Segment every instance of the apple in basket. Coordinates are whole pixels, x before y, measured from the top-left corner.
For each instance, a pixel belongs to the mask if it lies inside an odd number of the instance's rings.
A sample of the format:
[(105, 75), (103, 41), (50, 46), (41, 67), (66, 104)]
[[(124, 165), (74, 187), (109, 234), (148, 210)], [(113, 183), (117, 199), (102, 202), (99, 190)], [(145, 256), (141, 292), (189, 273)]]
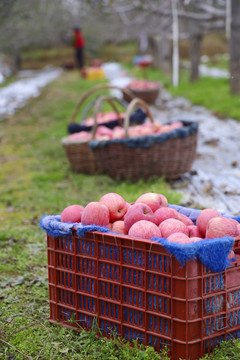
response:
[(145, 220), (141, 220), (136, 222), (130, 227), (128, 234), (131, 237), (136, 238), (149, 239), (153, 237), (156, 237), (161, 238), (161, 232), (158, 226), (152, 222), (150, 221)]
[(108, 226), (108, 225), (110, 221), (110, 216), (108, 207), (103, 203), (97, 202), (91, 202), (87, 204), (82, 213), (82, 216), (81, 221), (83, 225), (91, 225), (104, 226)]
[(127, 203), (124, 199), (123, 197), (116, 193), (109, 193), (104, 195), (100, 198), (99, 202), (103, 204), (108, 208), (110, 216), (110, 222), (114, 222), (114, 221), (122, 219), (125, 214), (127, 211), (128, 207)]
[(98, 126), (96, 133), (96, 137), (98, 137), (107, 136), (109, 139), (112, 138), (112, 130), (105, 126), (101, 125), (102, 126)]
[(82, 213), (84, 209), (84, 207), (80, 205), (70, 205), (63, 210), (61, 214), (61, 222), (64, 222), (69, 223), (67, 222), (76, 223), (80, 223), (81, 221)]
[(157, 221), (157, 225), (161, 225), (159, 224), (163, 222), (163, 221), (167, 219), (172, 218), (178, 219), (178, 217), (179, 213), (174, 209), (169, 207), (162, 207), (158, 209), (154, 212)]
[(206, 233), (207, 223), (208, 225), (209, 220), (215, 217), (221, 217), (221, 213), (214, 209), (205, 208), (207, 209), (203, 209), (197, 219), (196, 224), (199, 230), (200, 234), (204, 237)]
[(130, 227), (135, 223), (138, 221), (142, 220), (146, 220), (151, 222), (156, 223), (156, 219), (152, 210), (149, 206), (143, 203), (136, 203), (132, 205), (131, 205), (126, 213), (124, 217), (124, 222), (126, 230), (129, 231)]
[(177, 219), (165, 219), (159, 226), (159, 227), (163, 237), (167, 238), (172, 234), (178, 232), (182, 233), (188, 236), (189, 235), (189, 231), (187, 227), (184, 223)]
[(217, 217), (210, 219), (207, 225), (206, 234), (206, 238), (214, 238), (227, 236), (236, 237), (239, 235), (239, 231), (236, 223), (235, 220), (227, 218), (221, 217)]
[(191, 239), (185, 234), (181, 232), (177, 232), (170, 234), (167, 238), (167, 240), (170, 242), (172, 242), (184, 244), (192, 242), (192, 239)]
[(146, 193), (140, 196), (136, 201), (136, 203), (144, 203), (149, 206), (152, 210), (154, 212), (161, 207), (166, 207), (168, 204), (167, 198), (164, 195), (150, 192), (151, 193)]
[(113, 130), (112, 134), (112, 138), (116, 138), (120, 139), (125, 137), (125, 131), (122, 127), (118, 126), (116, 126)]
[(114, 222), (111, 225), (111, 231), (121, 234), (127, 235), (128, 233), (125, 227), (124, 221), (122, 220), (118, 220)]
[(145, 90), (156, 89), (160, 86), (159, 85), (157, 82), (152, 82), (150, 81), (137, 79), (130, 82), (126, 87), (137, 91), (141, 90)]
[(71, 135), (69, 137), (70, 140), (75, 141), (73, 140), (87, 141), (91, 140), (92, 137), (91, 133), (84, 131), (80, 131), (82, 132), (78, 132)]

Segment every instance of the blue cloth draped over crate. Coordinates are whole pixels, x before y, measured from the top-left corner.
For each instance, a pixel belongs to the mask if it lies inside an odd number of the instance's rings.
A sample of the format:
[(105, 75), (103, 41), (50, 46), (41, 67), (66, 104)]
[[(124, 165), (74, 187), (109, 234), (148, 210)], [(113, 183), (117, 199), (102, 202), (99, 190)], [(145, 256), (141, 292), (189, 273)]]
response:
[[(172, 130), (166, 133), (160, 134), (155, 134), (137, 137), (138, 138), (129, 138), (102, 140), (94, 140), (90, 141), (89, 145), (92, 150), (98, 147), (104, 147), (110, 144), (123, 144), (129, 147), (136, 148), (134, 147), (150, 148), (153, 144), (158, 143), (163, 143), (168, 140), (172, 139), (181, 138), (185, 138), (196, 133), (198, 130), (198, 123), (184, 120), (178, 120), (183, 123), (183, 127)], [(170, 124), (169, 122), (165, 124)]]
[[(233, 237), (227, 237), (204, 240), (194, 243), (186, 244), (182, 244), (171, 242), (164, 238), (158, 238), (156, 237), (151, 239), (165, 247), (169, 253), (175, 256), (182, 266), (190, 259), (198, 259), (210, 270), (214, 272), (220, 272), (226, 269), (226, 267), (230, 265), (230, 261), (228, 259), (228, 255), (233, 247), (234, 241)], [(83, 237), (85, 232), (92, 231), (96, 231), (112, 233), (108, 228), (94, 225), (88, 225), (84, 226), (80, 223), (62, 223), (60, 220), (60, 215), (46, 215), (42, 217), (39, 226), (50, 235), (57, 236), (72, 236), (72, 228), (76, 228), (77, 235)], [(195, 223), (197, 218), (201, 211), (202, 210), (188, 208), (181, 206), (168, 204), (168, 206), (174, 208), (181, 213), (189, 217)], [(232, 216), (223, 214), (224, 216), (233, 218), (239, 222), (240, 222), (240, 216)]]

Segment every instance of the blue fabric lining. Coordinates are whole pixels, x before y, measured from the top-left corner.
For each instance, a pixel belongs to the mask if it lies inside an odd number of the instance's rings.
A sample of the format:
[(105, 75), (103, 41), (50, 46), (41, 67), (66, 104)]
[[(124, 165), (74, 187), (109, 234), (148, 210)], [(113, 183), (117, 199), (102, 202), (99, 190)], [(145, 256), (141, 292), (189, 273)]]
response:
[(135, 138), (112, 139), (108, 140), (93, 140), (89, 142), (89, 147), (93, 150), (99, 147), (103, 147), (107, 146), (111, 144), (122, 144), (133, 148), (138, 147), (147, 148), (151, 146), (156, 143), (162, 143), (168, 140), (172, 139), (181, 138), (185, 138), (196, 133), (198, 130), (198, 123), (189, 121), (185, 121), (181, 120), (185, 127), (175, 129), (166, 133), (143, 136)]

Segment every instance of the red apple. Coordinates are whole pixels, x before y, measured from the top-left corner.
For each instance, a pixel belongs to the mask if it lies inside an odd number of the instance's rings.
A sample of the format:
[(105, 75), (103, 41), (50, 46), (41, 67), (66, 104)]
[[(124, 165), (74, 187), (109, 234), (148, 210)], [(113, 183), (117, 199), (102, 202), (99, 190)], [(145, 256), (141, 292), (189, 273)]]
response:
[(110, 217), (108, 208), (104, 203), (98, 202), (90, 202), (88, 204), (83, 211), (81, 221), (83, 225), (91, 225), (104, 226), (108, 226), (108, 225), (110, 221)]
[(195, 225), (188, 225), (187, 228), (188, 226), (189, 233), (189, 237), (197, 237), (201, 238), (201, 235), (197, 226)]
[(168, 207), (162, 207), (158, 209), (154, 212), (157, 221), (157, 225), (158, 225), (165, 220), (169, 218), (173, 218), (178, 219), (178, 213), (175, 209)]
[(195, 236), (191, 237), (190, 238), (190, 242), (193, 242), (191, 243), (196, 242), (203, 240), (203, 238)]
[(109, 136), (107, 137), (112, 138), (112, 130), (105, 126), (98, 126), (96, 133), (96, 137), (98, 138), (100, 136)]
[(233, 250), (232, 249), (228, 256), (228, 259), (231, 260), (235, 258), (236, 258), (236, 256)]
[(125, 227), (124, 222), (123, 220), (118, 220), (112, 223), (111, 231), (122, 234), (127, 234), (127, 231)]
[(183, 233), (188, 236), (189, 234), (188, 228), (187, 227), (184, 223), (179, 220), (175, 219), (165, 219), (159, 226), (159, 227), (163, 237), (168, 238), (169, 236), (170, 235), (177, 232)]
[(221, 217), (221, 213), (214, 209), (205, 208), (207, 209), (202, 210), (199, 216), (197, 217), (196, 224), (202, 237), (205, 237), (207, 225), (210, 219), (214, 218), (215, 217)]
[(136, 201), (136, 203), (143, 203), (149, 206), (152, 210), (154, 212), (161, 207), (166, 207), (168, 204), (168, 202), (165, 196), (161, 194), (150, 192), (151, 193), (146, 193), (140, 196)]
[(135, 223), (141, 220), (145, 220), (150, 221), (156, 224), (156, 219), (152, 210), (149, 206), (143, 203), (135, 203), (129, 207), (124, 217), (124, 222), (126, 230), (129, 231), (130, 227)]
[(157, 225), (152, 222), (145, 220), (141, 220), (139, 221), (134, 223), (130, 228), (128, 234), (130, 237), (134, 238), (149, 239), (153, 237), (157, 237), (161, 238), (161, 232)]
[(233, 237), (237, 237), (239, 234), (238, 228), (236, 223), (232, 219), (221, 217), (216, 217), (209, 220), (206, 231), (206, 238), (210, 239), (213, 238), (217, 238), (227, 236)]
[(167, 237), (167, 239), (169, 242), (184, 243), (189, 243), (190, 241), (189, 237), (185, 234), (181, 232), (175, 232), (177, 233), (173, 233)]
[(193, 221), (187, 216), (183, 214), (179, 213), (178, 214), (178, 219), (183, 222), (186, 226), (194, 225)]
[(114, 222), (114, 221), (122, 219), (126, 212), (127, 212), (128, 206), (126, 202), (122, 196), (116, 193), (107, 193), (100, 198), (99, 202), (100, 202), (106, 205), (109, 210), (110, 218), (110, 222)]
[(81, 218), (84, 207), (79, 205), (70, 205), (63, 210), (61, 214), (61, 222), (68, 222), (75, 223), (79, 223), (81, 222)]

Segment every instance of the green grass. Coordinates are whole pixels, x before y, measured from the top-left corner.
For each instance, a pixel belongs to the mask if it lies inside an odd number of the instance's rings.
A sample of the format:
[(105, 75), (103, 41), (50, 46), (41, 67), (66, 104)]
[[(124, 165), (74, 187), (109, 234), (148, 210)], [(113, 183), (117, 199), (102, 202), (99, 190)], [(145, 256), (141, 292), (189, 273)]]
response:
[(121, 340), (108, 341), (102, 336), (96, 340), (96, 329), (91, 332), (82, 331), (78, 333), (58, 326), (50, 325), (49, 320), (46, 235), (39, 227), (40, 218), (45, 214), (60, 214), (65, 207), (71, 204), (85, 205), (89, 202), (98, 200), (106, 192), (118, 192), (128, 201), (134, 201), (142, 192), (152, 191), (165, 194), (171, 203), (179, 203), (180, 195), (171, 189), (164, 179), (152, 179), (133, 184), (115, 181), (104, 175), (93, 176), (73, 173), (71, 169), (60, 141), (67, 133), (67, 126), (73, 111), (82, 93), (98, 83), (80, 79), (76, 71), (67, 73), (44, 89), (41, 96), (30, 101), (26, 107), (20, 110), (12, 117), (0, 123), (0, 191), (1, 195), (0, 204), (0, 244), (1, 248), (0, 263), (0, 296), (1, 300), (0, 315), (0, 359), (25, 359), (26, 355), (34, 359), (144, 359), (168, 359), (164, 354), (160, 355), (151, 348), (144, 349), (136, 344), (133, 348)]

